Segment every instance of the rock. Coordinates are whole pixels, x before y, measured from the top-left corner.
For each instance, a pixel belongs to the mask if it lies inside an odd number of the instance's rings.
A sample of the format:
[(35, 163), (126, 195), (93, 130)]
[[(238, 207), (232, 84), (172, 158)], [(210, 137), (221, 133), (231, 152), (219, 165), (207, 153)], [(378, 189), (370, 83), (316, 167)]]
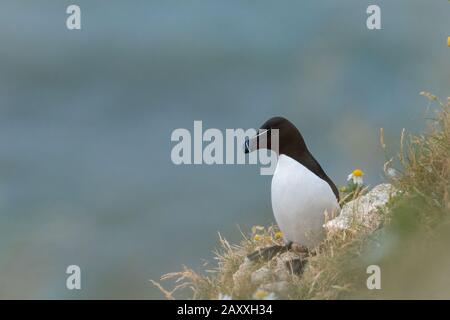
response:
[(378, 225), (380, 220), (379, 213), (379, 209), (385, 206), (389, 200), (396, 192), (395, 188), (390, 184), (386, 183), (385, 184), (381, 184), (375, 187), (368, 193), (356, 199), (351, 201), (344, 205), (339, 216), (332, 220), (327, 222), (324, 226), (328, 231), (345, 230), (349, 228), (355, 222), (366, 227), (370, 227), (374, 228)]
[[(272, 264), (272, 269), (265, 267), (260, 268), (257, 273), (259, 277), (260, 276), (259, 280), (263, 280), (257, 284), (260, 284), (259, 289), (269, 292), (274, 292), (277, 296), (282, 297), (286, 296), (286, 295), (289, 290), (289, 281), (291, 281), (292, 274), (296, 264), (300, 263), (303, 265), (307, 262), (300, 255), (294, 252), (289, 251), (279, 255), (273, 259)], [(252, 275), (252, 283), (254, 279), (254, 275)]]
[(270, 292), (280, 293), (282, 294), (288, 291), (289, 286), (289, 282), (287, 281), (275, 281), (277, 282), (273, 282), (265, 284), (260, 287), (261, 290), (264, 290)]
[(250, 282), (255, 285), (265, 285), (271, 283), (275, 283), (289, 280), (292, 274), (300, 274), (306, 264), (305, 254), (289, 251), (278, 255), (265, 265), (256, 270), (251, 273), (251, 264), (244, 262), (233, 276), (234, 284), (238, 286), (240, 281), (249, 279), (244, 278), (250, 274)]
[(246, 259), (239, 267), (237, 271), (233, 274), (233, 280), (234, 288), (236, 291), (240, 291), (240, 284), (245, 283), (249, 280), (253, 266), (252, 262)]
[(272, 280), (274, 276), (269, 268), (265, 266), (264, 266), (259, 269), (255, 271), (251, 274), (251, 282), (254, 284), (260, 284)]
[(282, 254), (277, 257), (276, 268), (275, 266), (274, 272), (277, 279), (282, 280), (288, 280), (292, 274), (300, 274), (303, 270), (303, 269), (306, 264), (306, 254), (301, 254), (294, 252), (290, 251)]

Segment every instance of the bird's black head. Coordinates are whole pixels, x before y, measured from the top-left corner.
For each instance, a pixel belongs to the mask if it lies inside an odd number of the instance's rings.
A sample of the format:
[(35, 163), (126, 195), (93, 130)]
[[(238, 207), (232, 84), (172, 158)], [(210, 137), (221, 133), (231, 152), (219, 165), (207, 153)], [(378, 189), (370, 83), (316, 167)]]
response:
[[(339, 201), (339, 193), (337, 188), (331, 179), (327, 175), (309, 151), (302, 136), (297, 128), (288, 120), (282, 117), (273, 117), (267, 121), (260, 127), (259, 134), (245, 141), (245, 153), (249, 153), (256, 150), (264, 148), (271, 150), (277, 151), (279, 155), (283, 154), (297, 161), (319, 177), (327, 182), (330, 186), (338, 201)], [(272, 135), (277, 128), (279, 137), (278, 144), (278, 150), (274, 150), (274, 146), (272, 146)]]
[[(307, 149), (304, 140), (297, 128), (288, 120), (282, 117), (273, 117), (265, 122), (259, 129), (259, 134), (245, 141), (245, 153), (249, 153), (256, 150), (264, 148), (276, 151), (280, 154), (285, 154), (292, 157), (300, 154), (308, 150)], [(272, 137), (276, 137), (273, 130), (278, 130), (278, 151), (272, 144)]]

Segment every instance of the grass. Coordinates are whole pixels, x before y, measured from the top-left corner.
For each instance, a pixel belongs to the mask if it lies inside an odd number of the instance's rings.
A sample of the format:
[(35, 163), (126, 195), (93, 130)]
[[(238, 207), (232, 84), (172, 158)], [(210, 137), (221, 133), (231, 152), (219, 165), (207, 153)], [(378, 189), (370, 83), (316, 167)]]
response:
[[(313, 299), (394, 298), (398, 299), (435, 298), (450, 298), (450, 223), (450, 104), (441, 102), (438, 98), (428, 93), (422, 93), (437, 109), (435, 116), (429, 120), (429, 127), (423, 135), (409, 135), (403, 130), (401, 136), (401, 147), (395, 162), (393, 158), (386, 162), (385, 171), (398, 162), (397, 175), (389, 181), (400, 191), (380, 213), (382, 229), (377, 226), (365, 227), (355, 224), (346, 230), (329, 232), (326, 239), (308, 260), (308, 264), (301, 276), (290, 274), (287, 280), (287, 288), (281, 293), (275, 293), (278, 299)], [(152, 281), (164, 294), (167, 299), (174, 299), (179, 296), (195, 299), (217, 299), (224, 296), (240, 299), (262, 298), (268, 295), (260, 293), (259, 286), (250, 281), (250, 273), (264, 266), (273, 271), (277, 268), (274, 261), (253, 263), (237, 272), (248, 254), (258, 247), (282, 243), (277, 226), (264, 227), (254, 227), (248, 235), (244, 234), (240, 244), (233, 245), (219, 235), (221, 248), (215, 252), (217, 266), (213, 269), (198, 273), (186, 267), (181, 271), (164, 275), (160, 281), (174, 281), (173, 289), (169, 291), (163, 288), (160, 283)], [(368, 266), (375, 264), (381, 268), (382, 290), (368, 290), (366, 284)], [(343, 201), (360, 196), (365, 190), (352, 190)], [(384, 139), (381, 135), (381, 146), (385, 148)]]

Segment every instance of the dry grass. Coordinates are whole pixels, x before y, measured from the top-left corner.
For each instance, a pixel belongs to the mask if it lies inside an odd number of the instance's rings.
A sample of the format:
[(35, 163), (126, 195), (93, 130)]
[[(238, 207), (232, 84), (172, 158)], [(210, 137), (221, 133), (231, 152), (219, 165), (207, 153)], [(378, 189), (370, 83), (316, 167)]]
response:
[[(307, 266), (301, 276), (291, 275), (287, 292), (277, 298), (294, 299), (396, 298), (441, 298), (450, 296), (450, 276), (446, 276), (450, 267), (450, 254), (447, 249), (450, 244), (450, 205), (449, 198), (450, 182), (450, 103), (443, 103), (430, 93), (421, 93), (439, 108), (435, 117), (431, 120), (427, 133), (419, 136), (407, 135), (403, 129), (401, 136), (401, 149), (398, 156), (399, 174), (391, 182), (401, 191), (382, 214), (384, 228), (378, 229), (352, 225), (348, 230), (330, 233), (320, 247), (309, 257)], [(259, 247), (282, 243), (276, 225), (268, 228), (254, 227), (247, 237), (244, 233), (240, 245), (232, 245), (219, 235), (221, 247), (215, 253), (217, 264), (216, 269), (204, 271), (207, 275), (200, 274), (186, 267), (182, 271), (165, 275), (160, 280), (175, 280), (175, 288), (171, 291), (167, 291), (158, 283), (154, 282), (168, 299), (172, 299), (176, 293), (186, 297), (186, 288), (190, 292), (189, 296), (194, 299), (217, 299), (225, 294), (236, 299), (251, 299), (258, 288), (250, 280), (250, 273), (264, 265), (272, 270), (275, 266), (270, 262), (259, 262), (244, 271), (238, 281), (234, 281), (233, 276), (244, 261), (245, 257)], [(366, 286), (366, 267), (371, 264), (381, 265), (383, 275), (383, 290), (368, 290)], [(344, 198), (344, 202), (361, 195), (365, 190), (351, 190)], [(385, 171), (394, 164), (394, 160), (387, 160)], [(385, 149), (385, 142), (381, 134), (381, 146)]]
[(439, 222), (443, 215), (447, 214), (450, 207), (450, 198), (449, 198), (450, 186), (450, 100), (445, 104), (436, 97), (428, 93), (423, 92), (422, 95), (426, 96), (431, 102), (436, 102), (439, 108), (436, 116), (430, 119), (428, 133), (418, 136), (413, 136), (405, 137), (405, 130), (402, 131), (402, 139), (400, 156), (399, 156), (403, 169), (399, 185), (402, 190), (419, 196), (432, 208), (434, 213), (439, 213), (438, 217), (427, 213), (422, 216), (426, 224), (432, 226), (434, 222)]
[[(243, 239), (239, 245), (232, 245), (219, 234), (220, 248), (215, 250), (214, 253), (217, 264), (216, 268), (204, 271), (210, 276), (204, 275), (200, 275), (191, 269), (184, 267), (183, 271), (171, 273), (162, 276), (160, 280), (175, 280), (175, 286), (173, 290), (168, 292), (159, 283), (152, 281), (164, 294), (167, 298), (174, 299), (174, 293), (179, 292), (184, 296), (180, 291), (185, 291), (186, 288), (190, 289), (192, 299), (218, 299), (220, 295), (226, 295), (231, 296), (236, 299), (250, 298), (256, 289), (248, 278), (248, 283), (243, 283), (238, 290), (234, 285), (233, 276), (245, 259), (248, 254), (255, 251), (258, 247), (282, 244), (282, 240), (279, 235), (279, 230), (274, 226), (268, 227), (254, 226), (249, 236), (242, 234)], [(262, 266), (265, 262), (256, 263), (248, 270), (248, 274)]]

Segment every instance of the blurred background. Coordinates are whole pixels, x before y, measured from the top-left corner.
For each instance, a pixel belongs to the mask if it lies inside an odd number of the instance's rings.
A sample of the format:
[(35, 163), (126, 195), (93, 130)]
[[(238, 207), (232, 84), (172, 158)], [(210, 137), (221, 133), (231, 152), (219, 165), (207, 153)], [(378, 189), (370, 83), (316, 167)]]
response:
[[(158, 279), (164, 273), (179, 270), (183, 264), (198, 268), (206, 260), (213, 262), (211, 251), (217, 244), (217, 231), (233, 243), (240, 240), (239, 227), (246, 232), (252, 225), (273, 223), (270, 199), (270, 176), (260, 176), (258, 165), (174, 166), (170, 159), (172, 131), (177, 128), (193, 129), (193, 120), (202, 120), (204, 128), (256, 128), (272, 115), (284, 115), (299, 127), (313, 153), (337, 185), (343, 185), (349, 172), (358, 166), (366, 172), (365, 181), (372, 186), (382, 181), (382, 168), (385, 156), (379, 145), (379, 128), (384, 127), (388, 146), (394, 156), (402, 127), (414, 133), (422, 129), (428, 101), (418, 94), (424, 89), (444, 98), (448, 96), (450, 51), (445, 41), (450, 34), (449, 3), (445, 1), (375, 1), (381, 8), (382, 30), (371, 31), (366, 28), (366, 7), (374, 1), (205, 1), (86, 1), (2, 0), (0, 6), (0, 298), (163, 298), (148, 279)], [(65, 270), (69, 264), (80, 265), (82, 272), (82, 290), (67, 291)], [(81, 6), (82, 30), (69, 32), (66, 27), (66, 9), (71, 3)]]

